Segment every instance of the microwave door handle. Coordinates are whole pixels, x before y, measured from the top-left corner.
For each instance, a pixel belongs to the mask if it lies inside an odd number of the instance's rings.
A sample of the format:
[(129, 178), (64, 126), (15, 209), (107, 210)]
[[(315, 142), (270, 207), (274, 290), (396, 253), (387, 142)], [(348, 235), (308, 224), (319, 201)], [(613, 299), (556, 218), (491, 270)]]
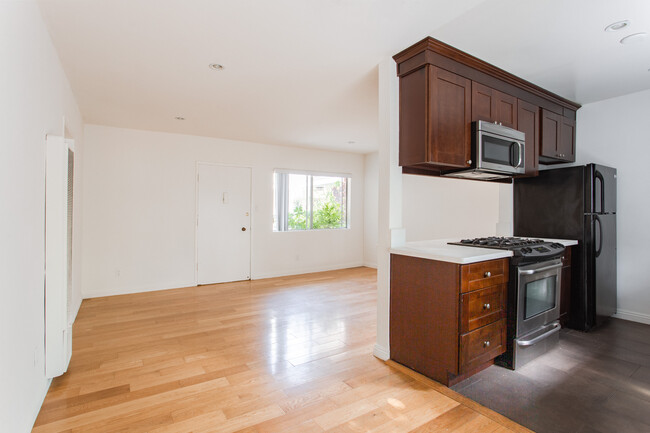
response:
[[(522, 156), (522, 143), (517, 141), (513, 141), (511, 144), (510, 149), (510, 165), (516, 168), (522, 167), (521, 166), (523, 157)], [(516, 164), (514, 163), (515, 159), (514, 153), (516, 147), (517, 151), (517, 157), (516, 155), (517, 162)]]
[(516, 142), (511, 142), (510, 146), (509, 164), (513, 167), (517, 167), (517, 165), (515, 163), (515, 158), (516, 158), (515, 154)]
[(518, 159), (517, 168), (521, 167), (523, 156), (522, 158), (523, 150), (523, 143), (519, 142), (517, 142), (518, 146), (519, 157)]

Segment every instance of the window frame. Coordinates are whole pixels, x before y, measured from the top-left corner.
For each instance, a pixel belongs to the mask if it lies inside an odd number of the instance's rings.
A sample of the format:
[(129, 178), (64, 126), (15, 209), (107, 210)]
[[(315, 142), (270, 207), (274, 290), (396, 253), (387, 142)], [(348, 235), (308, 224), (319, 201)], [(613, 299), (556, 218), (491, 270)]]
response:
[[(306, 170), (282, 169), (274, 169), (272, 182), (273, 188), (273, 224), (272, 231), (275, 233), (290, 233), (334, 230), (349, 230), (351, 225), (350, 210), (352, 175), (351, 173), (330, 172), (326, 172)], [(346, 178), (345, 224), (345, 227), (313, 228), (313, 176), (320, 177)], [(277, 174), (285, 174), (302, 175), (307, 176), (307, 185), (305, 209), (306, 215), (306, 220), (310, 224), (303, 230), (290, 230), (288, 227), (289, 205), (288, 200), (289, 192), (288, 183), (285, 187), (284, 198), (285, 205), (284, 220), (284, 225), (280, 220), (280, 206), (277, 194)], [(277, 228), (276, 230), (275, 217), (277, 217)], [(283, 226), (286, 227), (283, 231), (279, 228)]]

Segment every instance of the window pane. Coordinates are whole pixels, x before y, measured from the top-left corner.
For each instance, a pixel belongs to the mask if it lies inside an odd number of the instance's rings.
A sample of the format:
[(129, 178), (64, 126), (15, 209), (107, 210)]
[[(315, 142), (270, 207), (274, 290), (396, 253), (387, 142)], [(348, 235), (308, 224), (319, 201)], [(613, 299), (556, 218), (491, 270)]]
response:
[(299, 174), (287, 174), (288, 180), (287, 184), (288, 190), (288, 209), (287, 226), (288, 230), (304, 230), (308, 228), (307, 199), (307, 188), (308, 176)]
[(347, 226), (347, 179), (342, 177), (320, 176), (313, 176), (313, 229), (344, 228)]

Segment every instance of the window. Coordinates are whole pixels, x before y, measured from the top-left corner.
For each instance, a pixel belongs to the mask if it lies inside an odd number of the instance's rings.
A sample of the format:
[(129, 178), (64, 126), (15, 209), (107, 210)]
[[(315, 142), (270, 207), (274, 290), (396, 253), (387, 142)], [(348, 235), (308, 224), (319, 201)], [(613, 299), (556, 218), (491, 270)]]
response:
[(339, 229), (348, 227), (348, 202), (350, 178), (343, 175), (328, 175), (275, 171), (274, 176), (274, 231), (316, 230), (321, 229)]

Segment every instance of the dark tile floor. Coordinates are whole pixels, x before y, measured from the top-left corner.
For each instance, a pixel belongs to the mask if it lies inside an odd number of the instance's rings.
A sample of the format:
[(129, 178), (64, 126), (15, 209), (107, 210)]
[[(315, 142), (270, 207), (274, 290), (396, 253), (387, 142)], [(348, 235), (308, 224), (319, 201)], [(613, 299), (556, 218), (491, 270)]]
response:
[(571, 330), (561, 330), (560, 342), (556, 348), (516, 371), (493, 366), (452, 387), (456, 391), (539, 433), (599, 433), (650, 432), (650, 325), (615, 319), (611, 319), (595, 331), (587, 333)]

